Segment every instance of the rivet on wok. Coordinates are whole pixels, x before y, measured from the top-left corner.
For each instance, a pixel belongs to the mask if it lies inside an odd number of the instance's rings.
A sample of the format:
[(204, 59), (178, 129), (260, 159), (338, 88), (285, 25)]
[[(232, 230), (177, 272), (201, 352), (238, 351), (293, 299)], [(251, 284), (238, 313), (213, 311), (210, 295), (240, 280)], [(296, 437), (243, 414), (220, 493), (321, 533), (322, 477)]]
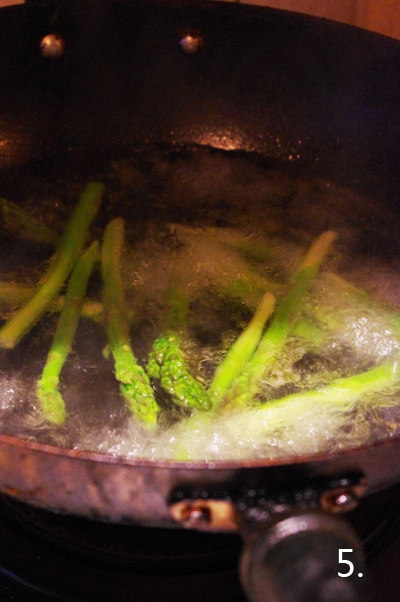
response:
[(40, 47), (41, 53), (43, 57), (51, 59), (59, 59), (63, 55), (65, 48), (65, 43), (63, 39), (57, 34), (48, 34), (41, 40)]
[(183, 515), (183, 522), (188, 525), (197, 526), (204, 524), (209, 524), (211, 521), (211, 514), (210, 509), (206, 506), (199, 506), (201, 505), (192, 506), (188, 504)]
[(237, 529), (237, 525), (235, 511), (231, 502), (226, 500), (184, 499), (170, 505), (170, 511), (174, 520), (189, 528), (224, 531), (233, 531)]
[(353, 491), (349, 490), (338, 490), (327, 492), (322, 495), (320, 502), (323, 509), (335, 513), (340, 513), (349, 511), (355, 508), (358, 504), (358, 498)]
[(203, 40), (202, 36), (198, 34), (193, 33), (191, 34), (185, 34), (180, 40), (180, 45), (183, 51), (187, 54), (196, 54), (203, 45)]
[(356, 497), (350, 492), (344, 492), (340, 494), (334, 499), (336, 507), (341, 508), (346, 508), (346, 511), (347, 510), (354, 507), (358, 505), (358, 501)]

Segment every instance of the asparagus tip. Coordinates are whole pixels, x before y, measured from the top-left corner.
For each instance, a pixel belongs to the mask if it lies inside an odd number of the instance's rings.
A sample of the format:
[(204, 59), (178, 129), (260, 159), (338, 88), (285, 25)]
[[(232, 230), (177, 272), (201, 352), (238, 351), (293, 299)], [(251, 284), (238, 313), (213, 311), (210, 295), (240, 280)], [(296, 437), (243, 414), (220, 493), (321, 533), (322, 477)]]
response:
[(56, 389), (49, 391), (45, 391), (40, 381), (39, 381), (37, 389), (38, 398), (39, 398), (44, 416), (51, 423), (57, 426), (60, 426), (64, 424), (66, 419), (66, 414), (64, 401), (60, 392)]

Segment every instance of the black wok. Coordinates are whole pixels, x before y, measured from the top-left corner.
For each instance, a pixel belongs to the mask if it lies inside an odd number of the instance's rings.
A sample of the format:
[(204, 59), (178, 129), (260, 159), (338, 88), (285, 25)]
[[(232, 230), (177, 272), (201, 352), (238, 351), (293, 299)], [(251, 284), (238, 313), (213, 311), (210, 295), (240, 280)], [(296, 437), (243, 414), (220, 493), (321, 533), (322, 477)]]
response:
[[(0, 180), (5, 191), (24, 189), (19, 174), (51, 171), (61, 165), (80, 164), (83, 178), (125, 148), (154, 144), (172, 146), (196, 144), (249, 153), (328, 179), (379, 199), (384, 207), (397, 208), (400, 194), (400, 42), (346, 26), (279, 11), (213, 3), (190, 5), (179, 3), (34, 1), (0, 11)], [(323, 563), (316, 578), (316, 591), (332, 578), (339, 592), (326, 599), (368, 599), (359, 589), (364, 579), (338, 578), (338, 549), (354, 549), (355, 574), (363, 562), (356, 536), (332, 515), (351, 509), (364, 497), (400, 481), (400, 437), (344, 452), (271, 461), (196, 463), (134, 461), (83, 451), (74, 451), (2, 434), (0, 438), (0, 490), (12, 497), (59, 512), (73, 513), (97, 519), (166, 527), (181, 525), (208, 530), (242, 530), (248, 545), (242, 568), (244, 585), (251, 599), (292, 600), (281, 579), (287, 580), (299, 600), (323, 599), (305, 589), (301, 573), (280, 578), (280, 566), (296, 542), (300, 558), (315, 545), (315, 558)], [(43, 57), (39, 42), (51, 32), (65, 40), (60, 58)], [(185, 53), (180, 42), (187, 34), (200, 37), (200, 47), (196, 53)], [(259, 573), (265, 557), (269, 557), (266, 573)]]

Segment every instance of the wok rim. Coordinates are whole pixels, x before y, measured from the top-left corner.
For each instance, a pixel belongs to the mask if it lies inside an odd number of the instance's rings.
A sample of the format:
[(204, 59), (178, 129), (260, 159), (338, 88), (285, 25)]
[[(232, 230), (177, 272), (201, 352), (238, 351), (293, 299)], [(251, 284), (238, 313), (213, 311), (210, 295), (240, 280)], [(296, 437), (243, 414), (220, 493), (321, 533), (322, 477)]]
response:
[(280, 467), (316, 465), (349, 458), (359, 454), (370, 453), (374, 450), (381, 450), (386, 447), (400, 447), (400, 435), (395, 436), (380, 440), (370, 444), (365, 444), (347, 449), (327, 452), (318, 452), (311, 454), (298, 455), (275, 458), (260, 458), (240, 460), (199, 460), (195, 461), (153, 460), (146, 458), (132, 458), (122, 455), (114, 455), (86, 449), (72, 449), (28, 439), (19, 438), (5, 433), (0, 433), (0, 444), (10, 446), (24, 450), (43, 453), (49, 456), (67, 458), (73, 461), (83, 461), (106, 465), (118, 464), (120, 466), (129, 466), (143, 469), (188, 470), (193, 471), (216, 470), (227, 471), (249, 469), (267, 469), (271, 467)]

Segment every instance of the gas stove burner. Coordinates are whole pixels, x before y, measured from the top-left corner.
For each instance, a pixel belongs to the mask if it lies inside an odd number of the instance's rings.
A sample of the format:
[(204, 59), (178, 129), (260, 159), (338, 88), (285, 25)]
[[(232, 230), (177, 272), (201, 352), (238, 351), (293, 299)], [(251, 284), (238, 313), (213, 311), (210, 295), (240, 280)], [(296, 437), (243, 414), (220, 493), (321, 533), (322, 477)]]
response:
[[(122, 602), (177, 602), (188, 597), (194, 602), (245, 602), (238, 577), (238, 565), (242, 544), (239, 536), (232, 534), (214, 534), (103, 523), (73, 516), (57, 514), (21, 503), (5, 496), (0, 496), (0, 602), (43, 602), (60, 601), (71, 602), (108, 601), (115, 595)], [(387, 594), (381, 599), (385, 602), (399, 602), (395, 592), (399, 591), (398, 576), (395, 585), (383, 573), (392, 566), (397, 576), (399, 567), (395, 565), (397, 555), (385, 553), (400, 541), (400, 521), (397, 513), (399, 493), (396, 488), (366, 499), (359, 509), (348, 516), (361, 536), (367, 553), (372, 581), (378, 585), (383, 578)]]

